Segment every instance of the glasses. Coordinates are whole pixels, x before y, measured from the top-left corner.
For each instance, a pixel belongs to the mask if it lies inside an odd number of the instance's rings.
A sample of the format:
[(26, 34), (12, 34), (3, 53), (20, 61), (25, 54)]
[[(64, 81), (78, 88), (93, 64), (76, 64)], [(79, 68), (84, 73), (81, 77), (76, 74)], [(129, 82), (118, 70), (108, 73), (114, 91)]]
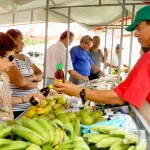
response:
[(144, 25), (138, 28), (136, 28), (134, 32), (137, 33), (139, 33), (141, 29), (147, 25), (148, 24), (144, 24)]
[(85, 44), (89, 47), (91, 47), (91, 43), (85, 42)]
[(2, 56), (5, 57), (11, 62), (14, 60), (15, 56), (13, 55), (8, 55), (10, 56), (7, 55)]
[(18, 40), (20, 42), (24, 42), (24, 40), (22, 39), (15, 39)]

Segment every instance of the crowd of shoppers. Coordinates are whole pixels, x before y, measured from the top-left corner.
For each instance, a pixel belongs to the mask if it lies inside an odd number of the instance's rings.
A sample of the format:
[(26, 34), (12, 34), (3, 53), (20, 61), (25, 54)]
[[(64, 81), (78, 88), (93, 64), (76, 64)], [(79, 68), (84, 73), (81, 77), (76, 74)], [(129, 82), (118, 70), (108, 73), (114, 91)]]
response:
[(85, 82), (86, 81), (88, 81), (88, 77), (84, 76), (85, 75), (80, 74), (73, 68), (69, 52), (67, 55), (66, 49), (69, 42), (69, 44), (70, 46), (73, 41), (74, 37), (74, 35), (70, 30), (69, 33), (69, 40), (68, 42), (67, 36), (67, 31), (64, 31), (60, 36), (59, 41), (52, 45), (47, 49), (46, 62), (46, 86), (47, 86), (54, 83), (54, 76), (56, 69), (56, 64), (60, 63), (63, 64), (64, 68), (63, 69), (65, 73), (66, 61), (66, 56), (68, 57), (67, 70), (70, 75), (75, 79), (79, 79)]

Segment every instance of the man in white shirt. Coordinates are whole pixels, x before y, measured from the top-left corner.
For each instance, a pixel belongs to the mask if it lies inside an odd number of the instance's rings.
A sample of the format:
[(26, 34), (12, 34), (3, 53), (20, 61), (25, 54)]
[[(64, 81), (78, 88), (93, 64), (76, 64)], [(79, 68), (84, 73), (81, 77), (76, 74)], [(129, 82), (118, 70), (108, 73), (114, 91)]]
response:
[[(66, 61), (66, 49), (68, 41), (67, 38), (67, 31), (66, 31), (61, 34), (59, 41), (52, 45), (47, 49), (46, 64), (46, 86), (47, 86), (54, 83), (54, 75), (56, 71), (56, 64), (60, 63), (63, 64), (64, 67), (63, 70), (65, 73)], [(74, 77), (76, 79), (84, 79), (82, 80), (87, 81), (89, 80), (88, 77), (83, 76), (77, 73), (73, 68), (71, 60), (70, 54), (68, 54), (68, 60), (67, 67), (68, 73)], [(74, 36), (75, 35), (71, 32), (69, 32), (69, 46), (72, 43)]]
[[(112, 67), (113, 71), (115, 71), (117, 74), (118, 70), (119, 56), (120, 44), (117, 44), (115, 48), (115, 52), (109, 53), (108, 52), (108, 56), (107, 59), (106, 64), (109, 68)], [(121, 62), (121, 69), (123, 67), (127, 67), (127, 65), (122, 63), (124, 62), (122, 60)]]

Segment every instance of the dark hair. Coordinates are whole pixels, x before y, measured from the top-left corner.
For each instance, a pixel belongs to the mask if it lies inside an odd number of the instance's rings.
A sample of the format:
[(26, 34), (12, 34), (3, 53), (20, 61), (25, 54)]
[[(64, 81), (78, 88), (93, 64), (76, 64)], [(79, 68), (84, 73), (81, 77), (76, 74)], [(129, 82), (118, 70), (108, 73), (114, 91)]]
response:
[(93, 39), (97, 38), (101, 39), (100, 38), (99, 36), (94, 36)]
[(84, 35), (86, 36), (81, 37), (80, 42), (81, 43), (85, 42), (86, 43), (89, 41), (93, 41), (91, 37), (88, 35)]
[(19, 35), (23, 35), (22, 34), (18, 29), (11, 29), (6, 32), (6, 33), (13, 37), (14, 39), (18, 37)]
[(16, 46), (14, 39), (8, 34), (1, 32), (0, 33), (0, 56), (2, 56), (6, 55), (7, 51), (11, 51), (15, 49), (16, 47), (17, 49), (17, 44)]
[(150, 47), (142, 47), (143, 52), (145, 53), (149, 51), (150, 51)]
[(61, 40), (62, 40), (66, 38), (67, 38), (67, 32), (69, 32), (69, 36), (71, 39), (72, 35), (74, 38), (74, 34), (70, 31), (65, 31), (61, 34), (60, 39)]
[(146, 22), (149, 26), (150, 24), (150, 20), (146, 20)]

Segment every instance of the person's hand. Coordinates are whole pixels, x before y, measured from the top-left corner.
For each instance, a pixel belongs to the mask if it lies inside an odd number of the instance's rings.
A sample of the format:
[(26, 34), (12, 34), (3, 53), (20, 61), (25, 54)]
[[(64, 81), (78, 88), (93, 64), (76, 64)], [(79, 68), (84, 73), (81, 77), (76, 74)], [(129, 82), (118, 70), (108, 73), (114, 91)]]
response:
[(90, 79), (86, 76), (82, 76), (84, 77), (82, 79), (86, 82), (90, 81), (88, 80)]
[(100, 70), (99, 73), (100, 75), (104, 77), (105, 75), (105, 73), (104, 72)]
[(31, 97), (34, 97), (38, 95), (36, 94), (31, 94), (23, 96), (23, 101), (26, 102), (30, 102)]
[(27, 78), (32, 82), (36, 82), (36, 76), (34, 75), (30, 75), (32, 76), (25, 77)]
[(104, 78), (105, 74), (104, 72), (103, 72), (100, 73)]
[(81, 90), (81, 88), (70, 82), (66, 81), (64, 82), (66, 83), (57, 83), (55, 81), (53, 86), (55, 86), (52, 88), (58, 92), (58, 93), (61, 92), (67, 94), (71, 96), (79, 96), (79, 94)]
[(108, 54), (108, 49), (106, 48), (104, 48), (104, 52), (107, 56)]

